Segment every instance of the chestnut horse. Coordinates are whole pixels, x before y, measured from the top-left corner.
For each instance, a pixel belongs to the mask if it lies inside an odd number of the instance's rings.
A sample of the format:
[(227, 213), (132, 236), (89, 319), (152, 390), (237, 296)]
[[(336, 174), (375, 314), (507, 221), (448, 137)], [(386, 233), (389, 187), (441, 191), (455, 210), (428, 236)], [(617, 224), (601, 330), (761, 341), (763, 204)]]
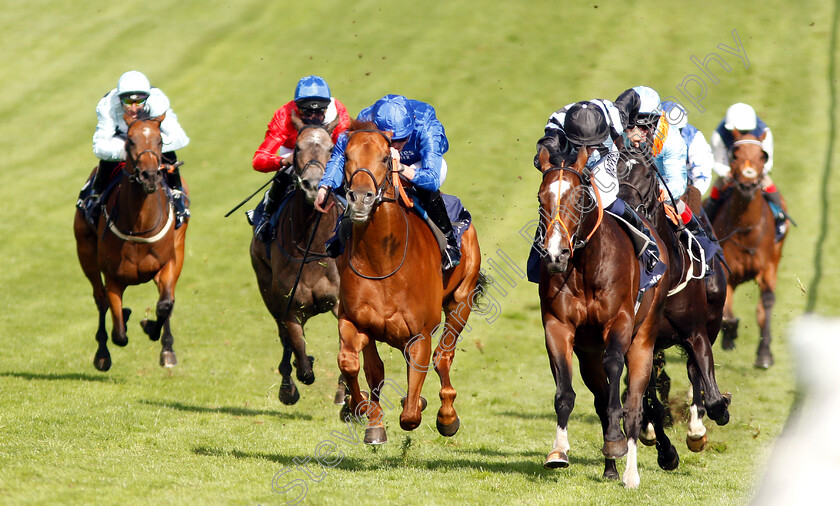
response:
[(135, 119), (124, 115), (128, 128), (125, 150), (127, 155), (118, 184), (108, 198), (95, 230), (86, 221), (82, 210), (77, 209), (73, 220), (79, 260), (83, 271), (93, 287), (93, 295), (99, 314), (99, 322), (96, 338), (99, 344), (94, 360), (95, 367), (101, 371), (108, 371), (112, 364), (107, 345), (108, 336), (105, 327), (105, 315), (110, 307), (112, 318), (111, 342), (124, 347), (128, 342), (126, 325), (131, 310), (122, 306), (122, 296), (127, 286), (141, 284), (153, 280), (158, 287), (159, 297), (155, 312), (157, 320), (141, 320), (141, 326), (153, 342), (161, 338), (160, 366), (173, 367), (178, 363), (172, 347), (174, 340), (170, 330), (170, 316), (173, 309), (175, 287), (183, 266), (185, 241), (188, 218), (177, 230), (174, 225), (174, 211), (161, 174), (161, 142), (160, 125), (165, 115), (153, 118), (142, 116)]
[[(384, 366), (376, 347), (377, 340), (401, 350), (407, 362), (407, 392), (400, 417), (400, 428), (409, 431), (419, 427), (425, 401), (420, 395), (429, 365), (433, 337), (440, 326), (441, 310), (445, 313), (445, 325), (434, 355), (434, 367), (440, 378), (441, 406), (437, 414), (437, 429), (443, 436), (453, 436), (461, 425), (453, 403), (457, 393), (449, 378), (457, 342), (471, 312), (471, 304), (483, 293), (484, 279), (480, 274), (481, 256), (476, 232), (472, 224), (464, 233), (461, 246), (462, 258), (459, 265), (445, 273), (441, 273), (441, 250), (429, 226), (399, 200), (402, 187), (391, 157), (391, 133), (378, 131), (373, 123), (356, 121), (350, 126), (344, 170), (349, 210), (345, 220), (352, 220), (352, 233), (344, 252), (337, 260), (340, 279), (338, 325), (340, 337), (338, 364), (350, 390), (350, 401), (345, 407), (359, 418), (367, 414), (368, 420), (364, 440), (365, 444), (381, 444), (387, 441), (380, 401), (382, 388), (385, 384)], [(370, 399), (364, 399), (359, 385), (360, 352), (364, 353), (364, 373), (371, 390)]]
[[(556, 385), (554, 405), (557, 417), (556, 440), (543, 466), (550, 468), (567, 467), (569, 449), (568, 422), (576, 397), (572, 385), (572, 354), (577, 355), (583, 381), (594, 395), (596, 411), (601, 421), (604, 440), (602, 452), (605, 457), (604, 478), (618, 479), (615, 460), (627, 454), (627, 464), (622, 480), (627, 488), (637, 488), (640, 482), (637, 459), (637, 444), (641, 428), (643, 396), (650, 379), (653, 349), (666, 291), (662, 283), (646, 291), (637, 312), (635, 308), (641, 273), (631, 240), (616, 219), (602, 211), (598, 188), (592, 184), (587, 164), (587, 149), (580, 149), (576, 162), (571, 166), (552, 166), (548, 152), (543, 147), (538, 156), (543, 177), (539, 192), (543, 255), (540, 271), (539, 291), (547, 351)], [(623, 412), (619, 388), (626, 359), (630, 387)], [(657, 236), (662, 259), (667, 262), (667, 250)], [(623, 414), (625, 434), (619, 425)]]
[[(298, 135), (293, 159), (296, 189), (281, 211), (276, 239), (267, 245), (255, 236), (250, 244), (250, 257), (264, 303), (276, 322), (283, 349), (282, 359), (278, 368), (282, 378), (279, 394), (280, 401), (288, 405), (295, 404), (301, 396), (292, 378), (292, 354), (294, 354), (297, 379), (308, 386), (316, 379), (312, 369), (312, 358), (307, 355), (303, 325), (312, 317), (328, 311), (337, 312), (339, 278), (334, 260), (325, 254), (325, 242), (332, 235), (340, 212), (336, 205), (325, 216), (316, 211), (313, 205), (319, 181), (323, 175), (333, 147), (331, 133), (337, 124), (338, 120), (326, 126), (303, 125), (298, 118), (293, 117), (298, 128)], [(344, 401), (343, 383), (339, 388), (340, 394), (337, 400)], [(293, 301), (288, 301), (294, 288)]]
[[(692, 387), (692, 400), (686, 442), (689, 449), (699, 453), (707, 442), (706, 430), (701, 421), (705, 412), (721, 426), (729, 421), (728, 405), (730, 400), (720, 393), (716, 380), (712, 347), (720, 328), (725, 295), (726, 279), (723, 264), (717, 256), (711, 261), (712, 273), (707, 276), (703, 266), (698, 260), (693, 261), (687, 250), (678, 238), (666, 215), (663, 203), (659, 201), (658, 172), (651, 159), (642, 153), (622, 151), (618, 171), (621, 182), (619, 195), (625, 202), (650, 221), (666, 245), (670, 262), (669, 274), (663, 282), (669, 291), (664, 307), (663, 319), (660, 323), (656, 344), (657, 352), (675, 345), (683, 350), (687, 358), (687, 371)], [(661, 468), (671, 470), (678, 466), (678, 456), (664, 431), (664, 407), (660, 406), (652, 383), (645, 405), (648, 410), (645, 418), (654, 424), (655, 438), (648, 436), (642, 440), (650, 444), (656, 442)], [(683, 198), (695, 191), (692, 186)]]
[(755, 364), (757, 368), (768, 368), (774, 363), (770, 347), (771, 340), (770, 321), (774, 304), (778, 265), (781, 258), (784, 236), (777, 242), (775, 238), (775, 224), (772, 210), (763, 195), (760, 185), (767, 156), (761, 145), (764, 136), (758, 138), (751, 134), (742, 134), (736, 131), (734, 144), (730, 152), (730, 164), (734, 187), (732, 194), (722, 205), (715, 218), (713, 226), (721, 244), (726, 261), (731, 270), (727, 284), (727, 291), (722, 324), (724, 349), (734, 349), (734, 340), (737, 336), (738, 319), (733, 312), (733, 297), (736, 286), (753, 279), (758, 283), (761, 295), (756, 311), (757, 322), (760, 328), (760, 337)]

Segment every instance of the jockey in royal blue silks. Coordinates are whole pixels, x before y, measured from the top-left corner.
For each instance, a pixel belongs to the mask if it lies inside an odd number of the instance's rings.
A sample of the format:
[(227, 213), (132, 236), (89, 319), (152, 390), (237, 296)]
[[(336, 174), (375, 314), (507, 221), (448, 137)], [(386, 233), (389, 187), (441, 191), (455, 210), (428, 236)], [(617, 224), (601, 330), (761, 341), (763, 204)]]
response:
[[(417, 198), (429, 217), (445, 236), (448, 245), (442, 255), (442, 270), (449, 270), (459, 264), (461, 254), (444, 201), (439, 190), (446, 177), (447, 167), (443, 155), (449, 148), (443, 125), (436, 117), (434, 108), (426, 103), (394, 94), (385, 96), (359, 113), (357, 119), (361, 121), (372, 121), (379, 130), (392, 132), (391, 145), (398, 152), (403, 171), (402, 175), (412, 183)], [(349, 136), (343, 134), (338, 138), (320, 185), (315, 207), (320, 209), (326, 198), (328, 188), (333, 189), (342, 186), (344, 175), (345, 151)]]
[[(644, 266), (650, 282), (645, 288), (653, 285), (665, 271), (665, 264), (660, 261), (658, 248), (649, 230), (631, 207), (627, 205), (618, 197), (619, 183), (616, 170), (619, 153), (614, 141), (620, 138), (623, 129), (618, 111), (609, 100), (597, 99), (570, 104), (556, 111), (551, 115), (545, 128), (545, 134), (537, 143), (537, 154), (534, 160), (535, 167), (539, 168), (539, 152), (543, 147), (548, 151), (550, 163), (559, 167), (563, 161), (575, 159), (581, 148), (589, 150), (587, 165), (590, 171), (593, 184), (598, 188), (603, 208), (608, 212), (619, 217), (639, 232), (630, 233), (637, 256), (644, 258)], [(540, 249), (538, 245), (540, 230), (538, 230), (528, 261), (527, 278), (533, 282), (539, 282)]]
[(676, 201), (676, 210), (680, 217), (682, 224), (693, 235), (704, 250), (706, 259), (709, 262), (719, 250), (718, 246), (707, 234), (699, 220), (688, 206), (680, 199), (687, 190), (688, 174), (686, 163), (687, 147), (678, 129), (673, 127), (663, 114), (659, 94), (650, 87), (638, 86), (627, 90), (617, 98), (615, 103), (625, 123), (624, 141), (627, 146), (647, 153), (652, 157), (657, 170), (663, 178), (666, 187), (670, 194)]

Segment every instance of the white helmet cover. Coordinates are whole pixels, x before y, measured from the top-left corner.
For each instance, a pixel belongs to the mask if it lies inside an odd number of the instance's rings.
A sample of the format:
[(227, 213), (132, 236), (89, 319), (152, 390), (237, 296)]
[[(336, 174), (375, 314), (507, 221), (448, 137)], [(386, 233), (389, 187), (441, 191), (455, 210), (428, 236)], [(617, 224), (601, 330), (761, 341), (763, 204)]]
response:
[(151, 87), (149, 81), (144, 74), (138, 71), (129, 71), (120, 76), (117, 86), (117, 94), (121, 96), (129, 94), (143, 94), (147, 96), (151, 93)]
[(726, 114), (724, 127), (728, 130), (750, 131), (755, 129), (757, 125), (757, 117), (754, 109), (750, 105), (743, 103), (736, 103), (728, 108)]

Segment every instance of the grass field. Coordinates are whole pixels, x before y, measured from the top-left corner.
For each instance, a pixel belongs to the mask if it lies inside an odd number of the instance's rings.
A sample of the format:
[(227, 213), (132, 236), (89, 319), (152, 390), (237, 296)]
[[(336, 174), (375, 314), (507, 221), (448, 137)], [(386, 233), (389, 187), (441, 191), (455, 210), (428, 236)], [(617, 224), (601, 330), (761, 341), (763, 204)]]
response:
[[(831, 254), (840, 247), (836, 174), (837, 1), (793, 4), (779, 0), (737, 6), (730, 2), (435, 2), (424, 0), (398, 6), (379, 2), (148, 1), (141, 4), (4, 0), (0, 26), (0, 152), (3, 156), (0, 237), (0, 502), (9, 504), (282, 503), (296, 495), (274, 493), (271, 480), (285, 468), (307, 463), (316, 480), (295, 469), (275, 484), (306, 483), (305, 503), (745, 504), (756, 494), (762, 471), (797, 395), (787, 325), (807, 311), (833, 316), (840, 314), (840, 268)], [(757, 293), (751, 285), (736, 295), (743, 334), (734, 353), (715, 348), (719, 387), (733, 394), (730, 424), (709, 427), (710, 444), (702, 454), (690, 454), (682, 443), (686, 427), (681, 408), (671, 434), (683, 459), (676, 472), (661, 471), (652, 448), (640, 451), (641, 488), (632, 492), (602, 479), (601, 438), (589, 391), (576, 379), (577, 402), (570, 424), (572, 467), (549, 472), (540, 466), (554, 439), (553, 383), (546, 358), (536, 287), (520, 279), (498, 298), (502, 315), (492, 323), (476, 315), (458, 350), (452, 374), (463, 428), (452, 440), (434, 430), (438, 377), (430, 374), (424, 393), (432, 402), (421, 427), (409, 434), (399, 429), (397, 409), (384, 412), (391, 443), (375, 450), (337, 438), (334, 432), (346, 431), (331, 400), (337, 374), (335, 320), (325, 314), (307, 325), (317, 380), (292, 408), (278, 402), (280, 345), (275, 326), (260, 300), (247, 252), (251, 232), (241, 212), (226, 219), (222, 215), (268, 179), (249, 167), (273, 111), (291, 98), (297, 79), (308, 74), (322, 75), (353, 115), (386, 93), (399, 93), (434, 104), (450, 139), (446, 192), (459, 195), (473, 214), (485, 260), (507, 255), (523, 269), (529, 244), (517, 232), (536, 216), (537, 172), (532, 167), (533, 148), (551, 111), (569, 102), (596, 97), (613, 98), (627, 88), (644, 83), (683, 101), (682, 89), (701, 100), (687, 101), (689, 121), (709, 135), (731, 102), (749, 102), (773, 129), (776, 145), (774, 177), (799, 225), (790, 233), (781, 266), (774, 319), (776, 366), (765, 372), (751, 368), (758, 334), (753, 316)], [(114, 366), (107, 374), (94, 371), (96, 311), (76, 258), (71, 224), (77, 192), (96, 161), (90, 149), (97, 102), (129, 68), (141, 70), (168, 95), (192, 143), (178, 154), (192, 195), (192, 218), (172, 323), (179, 366), (165, 371), (156, 364), (160, 345), (145, 338), (136, 322), (157, 297), (152, 285), (128, 289), (125, 304), (134, 309), (127, 348), (111, 347)], [(675, 401), (683, 400), (688, 385), (677, 353), (668, 353)], [(401, 353), (381, 346), (387, 377), (405, 384)], [(321, 441), (334, 441), (342, 460), (326, 470), (314, 462)], [(713, 53), (706, 73), (695, 64)], [(739, 47), (741, 57), (723, 49)]]

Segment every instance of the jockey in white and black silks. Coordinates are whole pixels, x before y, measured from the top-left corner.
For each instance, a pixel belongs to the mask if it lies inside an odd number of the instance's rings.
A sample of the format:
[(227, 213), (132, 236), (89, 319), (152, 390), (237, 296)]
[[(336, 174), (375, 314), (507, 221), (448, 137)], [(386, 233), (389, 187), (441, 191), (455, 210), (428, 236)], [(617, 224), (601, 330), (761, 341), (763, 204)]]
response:
[[(586, 165), (590, 170), (593, 185), (597, 186), (604, 210), (618, 216), (639, 232), (630, 234), (637, 256), (646, 253), (645, 269), (653, 276), (661, 275), (666, 268), (659, 258), (659, 250), (649, 230), (631, 207), (627, 205), (618, 197), (619, 183), (616, 171), (620, 153), (614, 141), (620, 140), (623, 129), (619, 112), (611, 101), (599, 99), (569, 104), (551, 114), (545, 128), (544, 136), (537, 142), (537, 154), (534, 160), (535, 167), (540, 168), (538, 160), (540, 149), (545, 148), (553, 165), (560, 166), (563, 162), (576, 159), (579, 149), (586, 149), (590, 152)], [(528, 260), (528, 279), (536, 283), (539, 279), (539, 265), (541, 253), (537, 244), (541, 242), (539, 229)]]
[(160, 128), (163, 146), (161, 163), (169, 166), (172, 171), (165, 171), (165, 179), (172, 192), (175, 206), (181, 218), (189, 216), (186, 200), (182, 195), (181, 180), (177, 166), (171, 167), (178, 161), (175, 151), (188, 145), (190, 140), (178, 121), (177, 116), (171, 108), (169, 99), (160, 89), (151, 86), (146, 76), (138, 71), (128, 71), (119, 78), (117, 87), (108, 92), (98, 103), (96, 108), (97, 124), (93, 139), (93, 152), (100, 161), (92, 185), (92, 192), (84, 204), (86, 216), (89, 222), (96, 223), (100, 206), (100, 196), (105, 189), (113, 170), (126, 159), (125, 145), (128, 128), (124, 115), (137, 118), (141, 113), (155, 118), (166, 113)]

